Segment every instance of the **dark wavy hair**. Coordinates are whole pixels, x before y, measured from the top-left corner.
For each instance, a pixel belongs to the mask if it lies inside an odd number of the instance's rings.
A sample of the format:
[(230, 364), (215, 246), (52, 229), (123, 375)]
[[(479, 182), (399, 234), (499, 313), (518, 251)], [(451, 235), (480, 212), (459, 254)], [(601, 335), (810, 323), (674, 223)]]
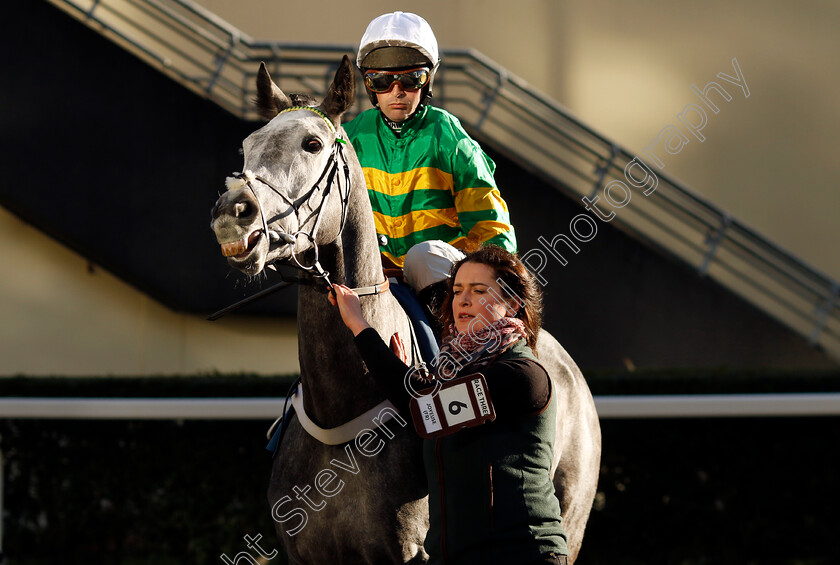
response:
[(496, 245), (487, 245), (467, 254), (466, 257), (453, 266), (450, 277), (447, 282), (446, 293), (440, 313), (441, 330), (444, 338), (449, 335), (449, 329), (453, 321), (452, 309), (453, 289), (456, 274), (462, 265), (469, 262), (487, 265), (494, 270), (494, 279), (499, 282), (505, 299), (511, 299), (519, 306), (515, 317), (524, 321), (527, 345), (536, 352), (537, 337), (542, 323), (542, 291), (536, 280), (515, 254), (511, 253)]

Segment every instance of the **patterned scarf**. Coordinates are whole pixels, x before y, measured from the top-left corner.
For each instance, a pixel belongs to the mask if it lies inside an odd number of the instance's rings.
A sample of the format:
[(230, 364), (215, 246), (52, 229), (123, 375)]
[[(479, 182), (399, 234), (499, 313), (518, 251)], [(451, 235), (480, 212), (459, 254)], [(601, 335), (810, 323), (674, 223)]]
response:
[(463, 333), (457, 333), (454, 323), (449, 326), (449, 335), (444, 340), (440, 350), (440, 354), (434, 368), (436, 373), (443, 378), (452, 378), (456, 372), (467, 366), (472, 371), (476, 371), (488, 365), (496, 356), (510, 345), (521, 339), (526, 338), (525, 326), (520, 318), (504, 317), (475, 332)]

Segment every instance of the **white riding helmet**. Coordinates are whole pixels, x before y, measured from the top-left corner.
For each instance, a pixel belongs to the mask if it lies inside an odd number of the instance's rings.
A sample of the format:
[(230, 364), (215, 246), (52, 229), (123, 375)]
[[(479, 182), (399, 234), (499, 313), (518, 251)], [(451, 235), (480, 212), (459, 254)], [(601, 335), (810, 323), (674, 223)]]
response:
[[(416, 14), (398, 11), (379, 16), (370, 22), (361, 40), (356, 60), (358, 68), (364, 73), (366, 69), (404, 69), (420, 66), (430, 66), (430, 78), (428, 84), (423, 87), (423, 97), (421, 103), (431, 96), (431, 84), (440, 60), (437, 41), (431, 27), (425, 19)], [(368, 94), (375, 107), (377, 103), (375, 94), (368, 90)]]
[(443, 241), (437, 240), (430, 240), (413, 245), (405, 255), (403, 272), (406, 282), (418, 293), (433, 284), (449, 279), (454, 265), (466, 256), (464, 252)]

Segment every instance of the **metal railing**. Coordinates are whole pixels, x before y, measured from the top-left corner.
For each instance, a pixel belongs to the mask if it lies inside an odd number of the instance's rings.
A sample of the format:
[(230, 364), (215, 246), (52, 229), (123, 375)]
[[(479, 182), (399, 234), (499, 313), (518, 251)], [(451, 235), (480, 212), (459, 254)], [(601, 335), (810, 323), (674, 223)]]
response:
[[(658, 188), (649, 197), (636, 192), (632, 202), (617, 211), (613, 223), (630, 234), (693, 265), (701, 276), (709, 276), (777, 319), (838, 360), (840, 357), (840, 284), (784, 250), (669, 176), (657, 172)], [(353, 45), (304, 45), (256, 41), (190, 0), (49, 0), (197, 93), (244, 119), (258, 119), (251, 105), (258, 62), (265, 61), (277, 85), (287, 91), (303, 91), (323, 95), (343, 54), (353, 54)], [(435, 81), (435, 103), (455, 114), (474, 135), (575, 198), (597, 196), (613, 180), (625, 180), (624, 169), (636, 156), (581, 122), (566, 109), (477, 52), (470, 50), (443, 50), (443, 63)], [(364, 107), (364, 92), (359, 92), (359, 102), (351, 114)]]

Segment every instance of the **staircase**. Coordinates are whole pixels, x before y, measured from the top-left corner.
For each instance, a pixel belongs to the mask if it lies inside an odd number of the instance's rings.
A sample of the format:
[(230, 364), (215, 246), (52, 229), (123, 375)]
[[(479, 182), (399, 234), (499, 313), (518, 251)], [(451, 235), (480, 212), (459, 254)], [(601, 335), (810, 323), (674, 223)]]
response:
[[(286, 91), (306, 91), (323, 95), (343, 54), (354, 52), (355, 46), (280, 43), (254, 40), (190, 0), (48, 0), (52, 3), (133, 53), (188, 88), (245, 120), (258, 119), (251, 105), (258, 62), (265, 61), (275, 81)], [(814, 346), (840, 361), (840, 284), (781, 248), (667, 175), (656, 172), (659, 184), (654, 193), (621, 209), (612, 223), (649, 245), (696, 268), (698, 276), (711, 278), (797, 332)], [(443, 50), (443, 62), (435, 82), (435, 104), (453, 112), (476, 138), (540, 176), (573, 199), (597, 196), (611, 180), (623, 180), (625, 168), (636, 156), (576, 119), (570, 112), (474, 50)], [(361, 88), (355, 112), (365, 108), (366, 98)]]

